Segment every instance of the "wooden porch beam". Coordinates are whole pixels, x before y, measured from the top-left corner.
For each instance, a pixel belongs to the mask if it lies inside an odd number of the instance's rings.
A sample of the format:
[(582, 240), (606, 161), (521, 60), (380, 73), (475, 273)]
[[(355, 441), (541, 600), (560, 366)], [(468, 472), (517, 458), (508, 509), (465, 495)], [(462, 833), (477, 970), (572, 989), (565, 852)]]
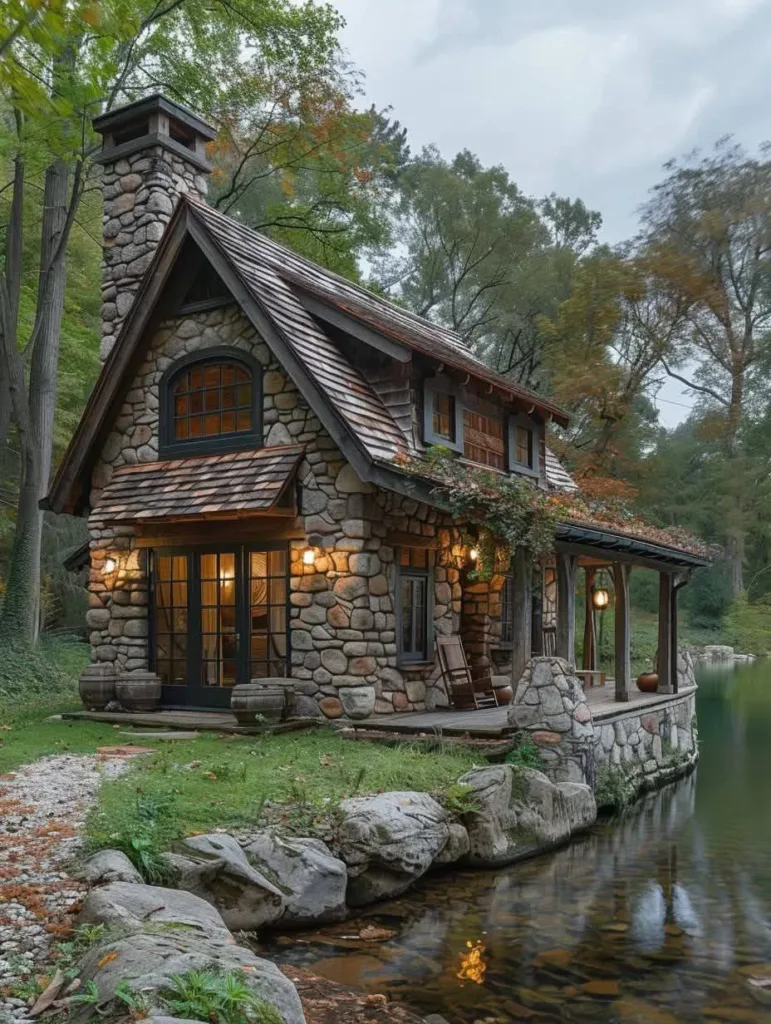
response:
[(674, 693), (672, 668), (673, 658), (673, 583), (672, 574), (662, 571), (659, 576), (658, 635), (658, 648), (657, 667), (659, 679), (658, 688), (659, 693)]
[(585, 575), (585, 618), (582, 666), (584, 670), (593, 671), (597, 669), (597, 657), (593, 600), (592, 596), (596, 574), (596, 569), (592, 567), (586, 567), (584, 571)]
[(513, 564), (514, 585), (513, 590), (513, 618), (514, 630), (512, 660), (512, 685), (515, 693), (520, 679), (532, 655), (532, 583), (533, 565), (530, 551), (519, 545), (514, 553)]
[(575, 665), (575, 583), (577, 560), (575, 555), (557, 551), (557, 614), (556, 637), (556, 654), (572, 665)]
[(628, 702), (630, 693), (631, 672), (630, 646), (631, 642), (630, 623), (630, 583), (631, 567), (625, 563), (618, 562), (613, 565), (615, 600), (615, 700), (621, 702)]

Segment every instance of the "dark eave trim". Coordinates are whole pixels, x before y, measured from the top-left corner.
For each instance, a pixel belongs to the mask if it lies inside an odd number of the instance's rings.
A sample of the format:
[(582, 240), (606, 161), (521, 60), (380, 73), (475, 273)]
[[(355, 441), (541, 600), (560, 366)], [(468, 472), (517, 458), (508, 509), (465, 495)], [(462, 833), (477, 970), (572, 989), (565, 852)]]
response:
[[(156, 308), (186, 237), (188, 216), (186, 203), (181, 202), (160, 242), (154, 258), (143, 279), (134, 301), (111, 351), (100, 372), (86, 407), (46, 496), (40, 501), (40, 508), (54, 512), (79, 514), (86, 503), (88, 481), (84, 477), (94, 447), (105, 424), (118, 414), (116, 398), (123, 386), (140, 340), (156, 313)], [(80, 484), (81, 494), (75, 493)]]
[(294, 382), (331, 437), (362, 480), (371, 480), (372, 460), (336, 409), (332, 406), (285, 339), (282, 332), (263, 305), (245, 284), (225, 253), (211, 236), (206, 227), (196, 218), (194, 208), (189, 208), (188, 230), (191, 236), (234, 296), (247, 317)]
[(337, 328), (386, 355), (402, 363), (408, 363), (411, 359), (412, 353), (410, 348), (387, 337), (309, 293), (293, 282), (292, 290), (296, 298), (309, 314)]
[(615, 561), (623, 561), (659, 570), (706, 567), (710, 564), (708, 560), (680, 549), (673, 548), (636, 538), (621, 535), (609, 530), (564, 522), (559, 522), (556, 527), (555, 534), (559, 550), (577, 554), (597, 554), (598, 549), (603, 553), (607, 553)]
[(71, 572), (76, 572), (81, 570), (87, 566), (90, 560), (90, 542), (87, 540), (72, 551), (63, 559), (62, 564), (66, 571)]

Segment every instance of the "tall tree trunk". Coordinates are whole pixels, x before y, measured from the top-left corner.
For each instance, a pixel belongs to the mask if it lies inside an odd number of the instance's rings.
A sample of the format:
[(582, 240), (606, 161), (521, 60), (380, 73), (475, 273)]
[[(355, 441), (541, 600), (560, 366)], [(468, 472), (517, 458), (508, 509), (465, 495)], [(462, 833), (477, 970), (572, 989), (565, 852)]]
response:
[(59, 159), (47, 168), (45, 180), (38, 301), (30, 364), (26, 424), (20, 424), (21, 472), (19, 502), (5, 598), (0, 624), (0, 637), (34, 643), (39, 631), (40, 564), (43, 518), (39, 503), (47, 490), (51, 464), (61, 321), (63, 313), (66, 270), (62, 242), (68, 220), (68, 165)]
[(743, 591), (743, 567), (745, 551), (744, 481), (739, 448), (739, 433), (743, 411), (744, 375), (744, 363), (737, 360), (733, 369), (730, 401), (727, 418), (726, 445), (727, 468), (729, 475), (729, 512), (726, 530), (727, 539), (726, 552), (730, 568), (732, 593), (735, 596)]

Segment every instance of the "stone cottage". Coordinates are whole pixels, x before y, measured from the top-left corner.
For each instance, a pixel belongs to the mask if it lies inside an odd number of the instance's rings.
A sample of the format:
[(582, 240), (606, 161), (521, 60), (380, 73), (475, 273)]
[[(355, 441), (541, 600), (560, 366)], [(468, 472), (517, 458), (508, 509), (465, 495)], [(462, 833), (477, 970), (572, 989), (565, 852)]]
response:
[(459, 337), (321, 268), (207, 206), (207, 143), (215, 134), (204, 120), (157, 95), (99, 117), (93, 124), (103, 138), (104, 237), (102, 371), (45, 502), (49, 509), (89, 517), (90, 563), (88, 624), (94, 661), (122, 674), (151, 671), (161, 678), (164, 706), (226, 708), (234, 684), (262, 678), (291, 677), (300, 713), (352, 718), (447, 706), (449, 693), (435, 663), (435, 636), (460, 633), (474, 673), (491, 674), (506, 700), (533, 653), (556, 654), (573, 663), (575, 571), (582, 566), (590, 583), (599, 567), (613, 576), (616, 607), (616, 693), (622, 701), (629, 688), (629, 570), (635, 564), (660, 572), (659, 689), (676, 689), (676, 592), (686, 573), (702, 560), (679, 548), (573, 519), (558, 525), (554, 561), (536, 566), (519, 550), (509, 573), (473, 582), (474, 529), (447, 516), (430, 482), (403, 467), (438, 443), (472, 465), (525, 477), (537, 488), (571, 491), (575, 486), (544, 443), (547, 424), (567, 425), (567, 415), (552, 402), (489, 370)]

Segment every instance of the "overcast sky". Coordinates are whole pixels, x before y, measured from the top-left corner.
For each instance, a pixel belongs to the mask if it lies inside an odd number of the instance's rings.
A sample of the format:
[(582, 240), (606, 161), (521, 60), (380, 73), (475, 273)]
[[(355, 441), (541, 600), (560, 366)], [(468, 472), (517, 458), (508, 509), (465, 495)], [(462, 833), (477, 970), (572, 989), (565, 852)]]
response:
[[(710, 147), (719, 136), (731, 133), (751, 148), (770, 136), (771, 0), (446, 0), (332, 0), (347, 20), (342, 40), (355, 64), (366, 73), (366, 98), (380, 107), (393, 106), (393, 113), (408, 129), (413, 150), (433, 141), (447, 157), (468, 147), (487, 164), (502, 163), (523, 190), (537, 197), (553, 192), (582, 199), (603, 214), (605, 239), (614, 243), (635, 233), (636, 211), (666, 160), (697, 147)], [(667, 384), (661, 393), (661, 420), (670, 426), (688, 412), (676, 403), (691, 404), (680, 385)]]

